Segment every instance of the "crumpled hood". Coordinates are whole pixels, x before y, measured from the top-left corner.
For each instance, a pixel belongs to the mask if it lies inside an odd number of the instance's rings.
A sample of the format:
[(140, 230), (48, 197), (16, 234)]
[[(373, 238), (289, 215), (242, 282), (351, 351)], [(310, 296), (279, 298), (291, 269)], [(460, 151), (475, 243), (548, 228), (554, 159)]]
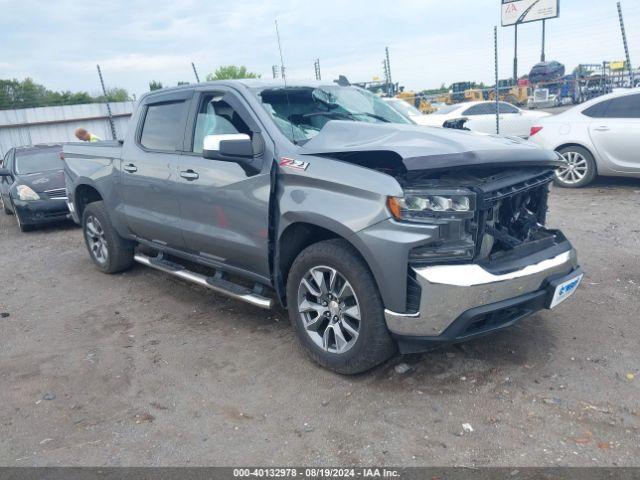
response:
[(49, 190), (64, 188), (65, 184), (63, 170), (53, 170), (44, 172), (31, 174), (19, 175), (17, 179), (17, 183), (29, 186), (33, 191), (40, 193)]
[(374, 124), (359, 122), (332, 120), (326, 124), (320, 132), (303, 146), (304, 154), (333, 157), (348, 153), (363, 152), (392, 152), (399, 157), (407, 171), (439, 169), (474, 165), (491, 166), (559, 166), (564, 163), (558, 153), (542, 149), (531, 143), (517, 139), (492, 135), (483, 135), (461, 130), (398, 124)]

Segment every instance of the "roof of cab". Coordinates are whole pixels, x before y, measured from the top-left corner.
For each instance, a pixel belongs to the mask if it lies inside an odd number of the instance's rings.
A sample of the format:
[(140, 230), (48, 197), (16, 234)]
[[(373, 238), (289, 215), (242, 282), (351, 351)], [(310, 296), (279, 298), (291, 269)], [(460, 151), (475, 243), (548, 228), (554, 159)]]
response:
[[(183, 85), (155, 90), (146, 93), (140, 97), (141, 100), (149, 96), (159, 94), (165, 94), (171, 92), (176, 92), (193, 89), (201, 89), (209, 87), (215, 88), (217, 86), (241, 86), (245, 88), (252, 89), (277, 88), (285, 85), (283, 80), (240, 79), (222, 80)], [(331, 81), (303, 80), (287, 80), (286, 84), (288, 88), (295, 87), (306, 87), (317, 88), (323, 86), (337, 86), (337, 84)]]

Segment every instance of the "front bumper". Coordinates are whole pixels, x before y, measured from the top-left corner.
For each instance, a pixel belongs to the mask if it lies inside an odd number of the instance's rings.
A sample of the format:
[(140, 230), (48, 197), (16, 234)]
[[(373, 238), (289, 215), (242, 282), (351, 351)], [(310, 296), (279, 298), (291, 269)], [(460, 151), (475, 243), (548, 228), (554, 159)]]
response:
[(69, 218), (69, 210), (65, 201), (61, 199), (25, 201), (13, 199), (13, 204), (22, 224), (25, 225), (37, 225), (61, 221)]
[[(450, 328), (455, 324), (468, 326), (466, 319), (492, 314), (523, 304), (527, 304), (520, 313), (526, 311), (528, 315), (545, 307), (548, 293), (548, 284), (556, 278), (566, 276), (578, 270), (576, 250), (571, 248), (565, 251), (517, 270), (502, 274), (495, 274), (476, 264), (433, 266), (413, 269), (416, 280), (421, 287), (420, 306), (418, 313), (401, 313), (385, 310), (385, 315), (388, 328), (394, 335), (404, 337), (418, 337), (454, 341), (468, 333), (468, 329), (453, 332)], [(501, 322), (510, 324), (514, 323), (512, 317)], [(518, 320), (524, 316), (514, 313)], [(485, 333), (483, 329), (475, 333)]]

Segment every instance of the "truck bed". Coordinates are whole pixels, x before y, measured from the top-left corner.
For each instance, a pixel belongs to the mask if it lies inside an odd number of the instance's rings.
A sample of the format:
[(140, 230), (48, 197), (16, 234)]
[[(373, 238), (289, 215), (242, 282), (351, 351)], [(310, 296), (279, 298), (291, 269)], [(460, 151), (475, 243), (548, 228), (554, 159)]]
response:
[(119, 159), (121, 156), (122, 144), (122, 140), (114, 140), (110, 141), (90, 142), (76, 142), (63, 145), (63, 154), (65, 159), (72, 158), (92, 158)]

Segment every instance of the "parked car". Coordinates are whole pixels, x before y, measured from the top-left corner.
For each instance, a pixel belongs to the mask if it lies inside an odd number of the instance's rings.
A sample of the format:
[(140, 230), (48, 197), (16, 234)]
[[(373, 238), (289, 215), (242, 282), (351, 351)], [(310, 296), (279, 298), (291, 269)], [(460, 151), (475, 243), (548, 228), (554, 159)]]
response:
[(586, 186), (598, 175), (640, 177), (640, 89), (630, 89), (616, 92), (596, 98), (572, 108), (558, 115), (542, 119), (532, 127), (530, 140), (544, 148), (557, 151), (565, 158), (566, 164), (557, 170), (555, 181), (560, 186), (574, 188)]
[(361, 88), (316, 82), (282, 84), (243, 80), (204, 83), (150, 92), (141, 97), (123, 142), (64, 145), (65, 173), (71, 215), (81, 224), (91, 260), (100, 271), (111, 274), (128, 268), (135, 261), (259, 307), (270, 308), (276, 300), (286, 307), (297, 336), (311, 357), (325, 367), (347, 374), (362, 372), (388, 359), (399, 346), (401, 353), (421, 351), (440, 344), (470, 339), (511, 325), (538, 310), (555, 306), (574, 292), (582, 277), (575, 250), (560, 231), (544, 227), (549, 183), (561, 161), (559, 155), (526, 142), (456, 130), (426, 128), (409, 123), (380, 98)]
[(421, 112), (415, 107), (404, 100), (397, 98), (384, 98), (383, 100), (388, 103), (391, 107), (404, 117), (412, 122), (417, 124), (424, 125), (424, 119), (428, 116)]
[(15, 214), (19, 227), (23, 231), (30, 230), (37, 226), (60, 221), (69, 218), (69, 213), (66, 202), (67, 199), (63, 173), (63, 163), (60, 157), (62, 150), (62, 145), (36, 145), (12, 148), (5, 154), (0, 171), (0, 196), (2, 200), (4, 212), (9, 215)]
[[(442, 127), (445, 121), (466, 117), (469, 120), (465, 123), (465, 127), (472, 131), (491, 134), (496, 134), (496, 101), (476, 101), (474, 102), (466, 102), (445, 107), (430, 115), (426, 115), (421, 124)], [(545, 112), (523, 110), (507, 102), (499, 102), (500, 134), (525, 138), (529, 136), (532, 124), (541, 118), (550, 115)]]
[(534, 65), (530, 71), (528, 77), (530, 84), (536, 84), (542, 82), (546, 82), (558, 80), (565, 75), (565, 66), (557, 61), (550, 61), (548, 62), (541, 62)]

